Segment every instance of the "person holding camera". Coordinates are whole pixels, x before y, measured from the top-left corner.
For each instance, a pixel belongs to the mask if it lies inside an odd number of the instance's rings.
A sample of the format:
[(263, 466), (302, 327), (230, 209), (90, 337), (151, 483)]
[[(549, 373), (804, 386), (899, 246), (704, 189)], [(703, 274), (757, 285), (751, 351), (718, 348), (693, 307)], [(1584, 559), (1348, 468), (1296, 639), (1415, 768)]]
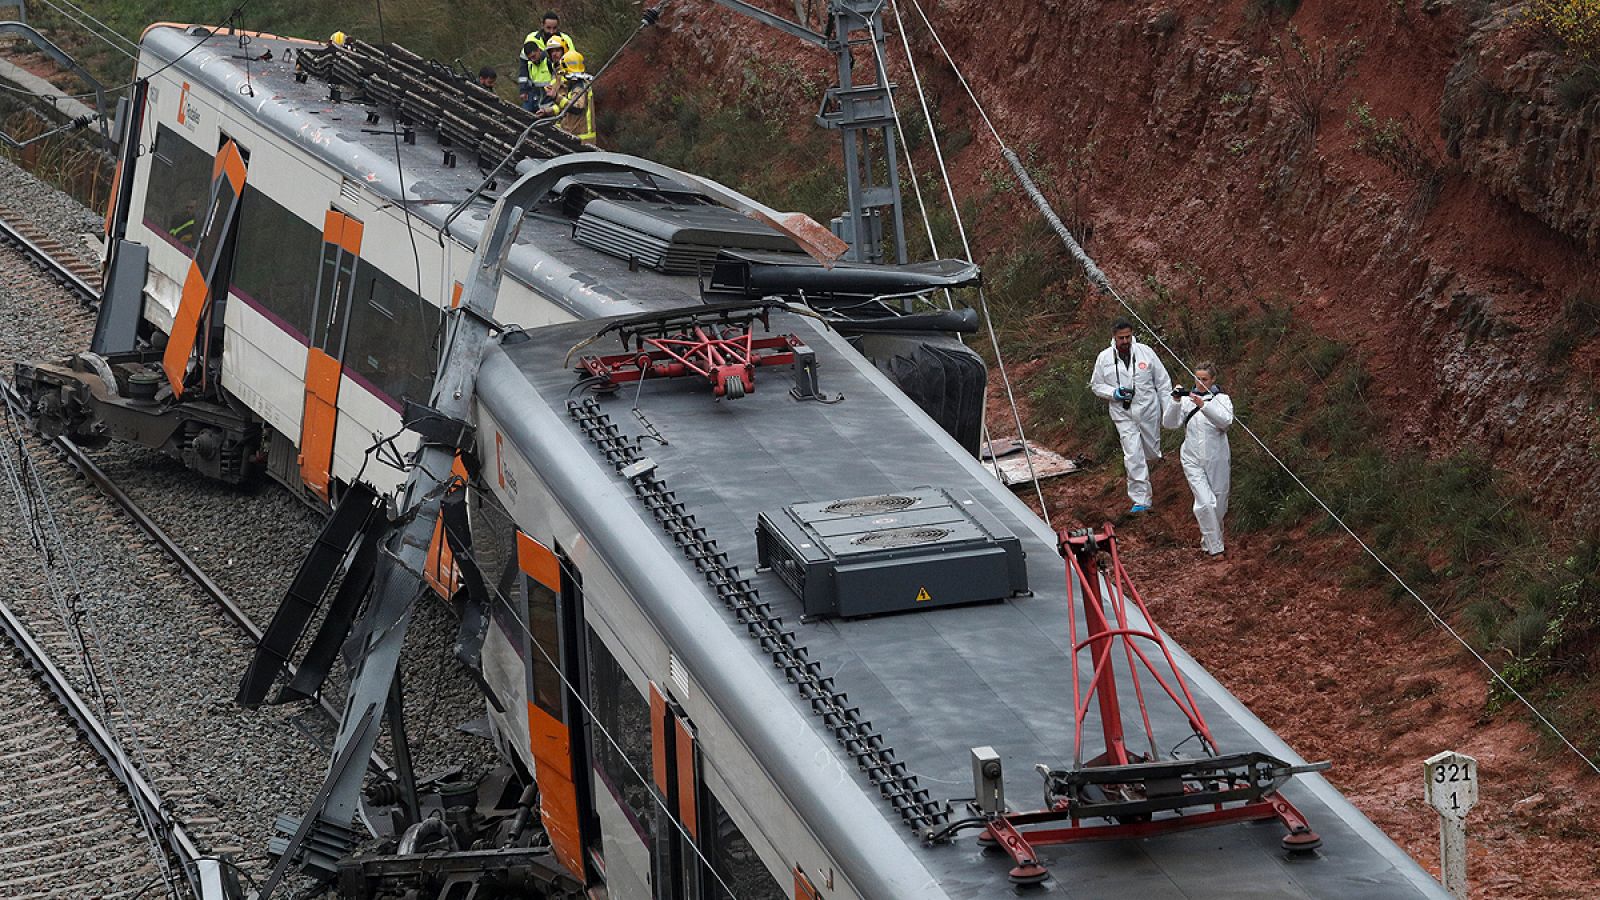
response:
[(1214, 559), (1224, 554), (1222, 523), (1227, 510), (1230, 486), (1230, 448), (1227, 432), (1234, 419), (1231, 399), (1216, 384), (1217, 369), (1213, 363), (1203, 363), (1194, 368), (1196, 388), (1176, 387), (1162, 417), (1166, 427), (1184, 429), (1184, 439), (1180, 455), (1180, 461), (1194, 497), (1194, 512), (1201, 535), (1201, 550)]
[(1106, 401), (1122, 447), (1132, 514), (1150, 511), (1153, 502), (1148, 462), (1162, 457), (1160, 441), (1164, 399), (1173, 389), (1169, 376), (1153, 349), (1134, 340), (1133, 325), (1126, 319), (1118, 319), (1113, 325), (1113, 344), (1097, 356), (1089, 387), (1096, 396)]

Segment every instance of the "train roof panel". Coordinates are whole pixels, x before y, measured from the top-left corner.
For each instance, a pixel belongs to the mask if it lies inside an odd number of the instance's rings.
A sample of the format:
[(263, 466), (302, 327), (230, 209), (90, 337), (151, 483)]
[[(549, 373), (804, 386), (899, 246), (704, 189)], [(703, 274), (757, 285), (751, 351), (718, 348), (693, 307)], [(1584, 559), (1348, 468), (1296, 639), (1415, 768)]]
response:
[[(1034, 764), (1071, 768), (1073, 729), (1065, 566), (1045, 525), (840, 339), (809, 318), (774, 312), (771, 331), (793, 333), (817, 352), (823, 392), (843, 395), (836, 404), (794, 400), (787, 370), (759, 369), (755, 393), (735, 401), (715, 401), (708, 381), (696, 378), (650, 380), (601, 400), (602, 409), (656, 464), (656, 473), (696, 517), (807, 649), (936, 798), (964, 798), (972, 793), (969, 748), (992, 745), (1003, 757), (1012, 807), (1025, 810), (1041, 804)], [(794, 504), (902, 492), (929, 486), (966, 493), (1022, 541), (1031, 596), (856, 619), (802, 620), (801, 600), (773, 572), (755, 573), (757, 517)], [(1325, 841), (1314, 860), (1289, 859), (1279, 845), (1282, 829), (1231, 825), (1148, 839), (1037, 848), (1054, 875), (1044, 890), (1070, 896), (1229, 897), (1441, 896), (1433, 880), (1319, 776), (1300, 776), (1283, 789)], [(560, 502), (615, 513), (624, 506), (662, 545), (671, 550), (686, 578), (729, 627), (723, 635), (682, 634), (676, 640), (719, 643), (708, 659), (757, 656), (798, 715), (855, 771), (826, 728), (633, 495), (566, 410), (578, 379), (566, 361), (570, 350), (600, 327), (594, 322), (542, 327), (490, 354), (477, 390), (497, 421), (538, 421), (518, 444), (537, 472), (571, 464), (575, 456), (601, 462), (608, 476)], [(854, 788), (872, 800), (888, 829), (938, 879), (945, 895), (957, 898), (995, 897), (1012, 891), (1003, 857), (983, 856), (969, 832), (950, 845), (925, 846), (858, 772)], [(1293, 763), (1300, 758), (1179, 649), (1174, 648), (1222, 752), (1260, 750)], [(1190, 732), (1174, 707), (1151, 703), (1157, 734), (1176, 741)], [(630, 553), (624, 538), (601, 531), (585, 533), (608, 561)], [(831, 844), (866, 840), (867, 822), (826, 837)], [(649, 440), (632, 412), (636, 404), (666, 443)], [(607, 336), (582, 353), (617, 353), (617, 340)], [(634, 586), (643, 598), (666, 589), (660, 578)], [(659, 603), (685, 603), (681, 597), (661, 596)], [(565, 427), (550, 429), (552, 411)]]
[[(287, 149), (318, 161), (343, 179), (375, 208), (398, 216), (402, 182), (410, 214), (432, 231), (443, 230), (453, 209), (469, 198), (485, 179), (472, 150), (444, 145), (432, 128), (418, 126), (409, 141), (397, 136), (389, 106), (362, 101), (348, 86), (340, 103), (330, 100), (330, 84), (314, 77), (297, 81), (295, 56), (317, 44), (259, 35), (242, 47), (238, 36), (175, 25), (150, 27), (142, 41), (144, 75), (170, 68), (178, 79), (209, 89), (235, 112), (285, 141)], [(788, 240), (772, 228), (747, 219), (729, 220), (732, 215), (686, 185), (624, 174), (587, 174), (566, 179), (528, 216), (504, 266), (505, 275), (535, 289), (579, 319), (670, 309), (699, 301), (701, 293), (695, 265), (714, 256), (716, 247), (736, 247), (768, 254), (784, 249)], [(476, 247), (496, 193), (488, 191), (449, 222), (449, 235), (468, 249)], [(661, 242), (679, 263), (663, 273), (628, 259), (630, 248), (648, 263), (650, 247), (635, 246), (631, 241)], [(499, 188), (510, 184), (517, 176), (509, 166), (497, 178)], [(586, 205), (597, 198), (603, 204), (586, 216)], [(447, 150), (457, 157), (455, 167), (445, 165)]]

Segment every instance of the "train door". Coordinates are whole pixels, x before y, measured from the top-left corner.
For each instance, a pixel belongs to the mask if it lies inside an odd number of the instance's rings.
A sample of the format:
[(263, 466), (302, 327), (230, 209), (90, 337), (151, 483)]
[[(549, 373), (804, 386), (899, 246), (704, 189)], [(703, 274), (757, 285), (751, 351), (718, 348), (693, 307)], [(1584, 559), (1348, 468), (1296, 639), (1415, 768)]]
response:
[[(667, 691), (652, 681), (649, 685), (652, 789), (660, 814), (652, 848), (654, 894), (657, 900), (728, 900), (737, 884), (738, 900), (787, 900), (792, 895), (775, 879), (708, 783), (696, 727)], [(799, 900), (818, 896), (803, 873), (795, 870), (793, 896)]]
[(223, 136), (221, 146), (214, 159), (209, 203), (203, 221), (197, 246), (189, 266), (162, 359), (163, 368), (175, 397), (181, 398), (190, 385), (189, 365), (199, 344), (201, 355), (198, 376), (202, 389), (207, 385), (213, 321), (221, 321), (212, 313), (226, 292), (227, 277), (226, 254), (232, 247), (231, 236), (243, 193), (247, 174), (247, 154), (231, 139)]
[(652, 784), (663, 810), (667, 811), (656, 833), (652, 856), (653, 880), (657, 900), (701, 900), (702, 867), (699, 856), (700, 804), (699, 754), (694, 729), (682, 710), (655, 682), (649, 684), (652, 757)]
[(350, 303), (359, 257), (364, 227), (360, 220), (331, 208), (325, 215), (322, 250), (312, 315), (304, 378), (305, 397), (301, 427), (299, 460), (302, 480), (311, 491), (324, 500), (331, 499), (331, 471), (338, 412), (337, 404)]
[(577, 639), (583, 594), (572, 567), (555, 551), (518, 530), (517, 537), (518, 567), (524, 576), (527, 601), (526, 632), (529, 637), (526, 672), (528, 732), (540, 798), (541, 819), (557, 859), (579, 880), (589, 881), (588, 860), (583, 848), (593, 841), (593, 814), (588, 782), (589, 762), (582, 702), (574, 689), (581, 683), (582, 668)]

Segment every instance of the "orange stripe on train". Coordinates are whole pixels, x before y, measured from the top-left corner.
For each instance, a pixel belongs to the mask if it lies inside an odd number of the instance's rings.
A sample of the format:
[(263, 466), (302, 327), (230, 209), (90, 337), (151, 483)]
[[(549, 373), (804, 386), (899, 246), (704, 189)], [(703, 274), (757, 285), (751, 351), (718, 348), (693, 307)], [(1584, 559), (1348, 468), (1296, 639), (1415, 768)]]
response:
[(337, 402), (341, 372), (339, 362), (318, 348), (308, 348), (305, 377), (305, 403), (301, 429), (300, 460), (302, 481), (323, 500), (330, 497), (330, 474), (337, 414)]
[(579, 809), (576, 789), (572, 778), (569, 728), (532, 703), (529, 703), (530, 740), (535, 763), (535, 776), (539, 790), (541, 819), (556, 857), (573, 875), (581, 880), (584, 872), (579, 827)]

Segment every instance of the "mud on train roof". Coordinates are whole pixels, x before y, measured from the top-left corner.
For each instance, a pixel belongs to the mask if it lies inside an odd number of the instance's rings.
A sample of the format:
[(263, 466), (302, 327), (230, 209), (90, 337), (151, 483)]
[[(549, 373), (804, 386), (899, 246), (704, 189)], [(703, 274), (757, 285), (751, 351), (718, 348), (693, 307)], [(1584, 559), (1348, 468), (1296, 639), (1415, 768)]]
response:
[[(750, 702), (752, 660), (810, 733), (810, 742), (777, 739), (770, 709), (750, 718), (745, 736), (790, 795), (807, 794), (818, 804), (811, 824), (829, 845), (887, 858), (909, 854), (939, 885), (930, 895), (980, 899), (1012, 893), (1006, 857), (983, 854), (969, 832), (951, 842), (925, 843), (929, 828), (959, 819), (973, 786), (971, 748), (993, 747), (1003, 761), (1014, 808), (1037, 808), (1035, 765), (1072, 766), (1075, 694), (1068, 660), (1074, 640), (1068, 608), (1075, 601), (1054, 537), (1036, 517), (843, 341), (815, 319), (768, 307), (752, 323), (752, 353), (773, 360), (737, 387), (680, 366), (658, 340), (689, 318), (652, 332), (647, 321), (553, 325), (508, 335), (486, 361), (477, 382), (481, 407), (626, 584), (718, 706)], [(1042, 889), (1071, 896), (1228, 897), (1438, 896), (1437, 884), (1318, 775), (1286, 783), (1281, 792), (1312, 822), (1324, 842), (1315, 859), (1291, 859), (1280, 846), (1281, 830), (1239, 824), (1152, 838), (1036, 848), (1055, 876)], [(1179, 649), (1174, 654), (1219, 747), (1299, 762), (1293, 751)], [(1151, 703), (1156, 733), (1176, 743), (1192, 732), (1177, 710)], [(841, 783), (818, 784), (808, 755), (827, 752), (851, 775)], [(873, 800), (879, 820), (850, 819), (842, 792)], [(644, 541), (652, 541), (677, 561), (675, 574), (645, 561)], [(712, 336), (731, 333), (702, 308), (686, 312)], [(707, 630), (686, 624), (712, 609), (725, 627)], [(637, 379), (642, 353), (654, 353), (659, 375)], [(841, 725), (840, 710), (854, 708), (867, 730)], [(900, 768), (866, 752), (884, 747)], [(740, 585), (748, 585), (754, 603), (739, 602)], [(715, 577), (720, 552), (731, 573)], [(696, 545), (696, 529), (715, 546)]]
[[(144, 34), (142, 73), (173, 72), (168, 89), (205, 91), (221, 119), (244, 120), (281, 140), (273, 149), (314, 159), (338, 175), (347, 199), (360, 198), (392, 216), (411, 215), (425, 231), (439, 231), (468, 248), (476, 246), (497, 190), (515, 179), (519, 166), (596, 150), (548, 126), (441, 64), (420, 59), (399, 46), (376, 47), (354, 39), (343, 47), (270, 36), (244, 36), (192, 26), (160, 25)], [(545, 294), (578, 319), (663, 310), (698, 301), (706, 290), (746, 297), (769, 291), (789, 295), (812, 286), (812, 296), (878, 294), (968, 283), (978, 278), (975, 266), (946, 261), (902, 268), (849, 263), (830, 273), (812, 262), (787, 232), (718, 204), (728, 189), (658, 166), (656, 171), (591, 171), (563, 177), (526, 217), (505, 265), (505, 274)]]

